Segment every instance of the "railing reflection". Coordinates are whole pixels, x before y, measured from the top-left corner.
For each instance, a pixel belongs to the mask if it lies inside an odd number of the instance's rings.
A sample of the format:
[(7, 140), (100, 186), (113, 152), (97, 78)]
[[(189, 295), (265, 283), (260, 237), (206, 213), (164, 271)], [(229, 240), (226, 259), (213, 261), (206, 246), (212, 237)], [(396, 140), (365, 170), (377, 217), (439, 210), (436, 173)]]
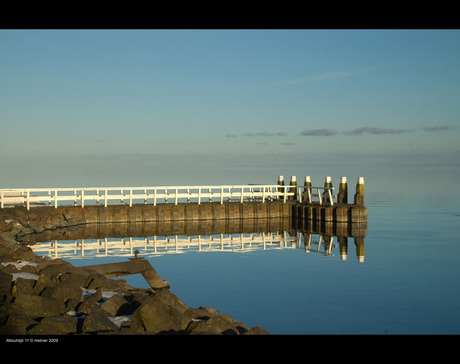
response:
[[(301, 249), (308, 253), (318, 253), (325, 256), (331, 256), (340, 255), (340, 260), (347, 260), (348, 252), (348, 239), (353, 238), (356, 248), (356, 255), (359, 262), (364, 262), (364, 243), (365, 231), (359, 230), (341, 229), (336, 226), (329, 228), (324, 226), (319, 229), (296, 226), (281, 220), (277, 223), (272, 223), (261, 229), (260, 222), (252, 226), (240, 227), (233, 226), (219, 227), (218, 232), (214, 229), (208, 229), (197, 226), (183, 230), (177, 230), (177, 226), (171, 229), (154, 225), (147, 226), (143, 224), (136, 229), (129, 224), (123, 228), (118, 225), (110, 227), (106, 224), (88, 225), (71, 230), (67, 230), (62, 235), (48, 236), (48, 240), (30, 246), (36, 254), (53, 258), (70, 259), (77, 259), (95, 257), (132, 257), (138, 250), (140, 255), (144, 257), (195, 252), (230, 252), (243, 253), (261, 250)], [(115, 233), (114, 228), (118, 229)]]

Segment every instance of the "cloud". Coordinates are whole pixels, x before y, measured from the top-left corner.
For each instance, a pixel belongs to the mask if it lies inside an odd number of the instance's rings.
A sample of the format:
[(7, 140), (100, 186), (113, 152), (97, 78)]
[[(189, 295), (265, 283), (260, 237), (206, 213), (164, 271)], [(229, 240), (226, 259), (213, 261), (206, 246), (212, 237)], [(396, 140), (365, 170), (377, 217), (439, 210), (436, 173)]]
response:
[(370, 127), (361, 127), (363, 128), (358, 128), (351, 131), (346, 131), (341, 134), (346, 135), (354, 135), (371, 134), (375, 135), (388, 134), (399, 134), (404, 133), (409, 131), (410, 130), (402, 129), (394, 129)]
[(271, 136), (275, 135), (274, 133), (264, 132), (250, 133), (252, 132), (241, 133), (242, 136), (248, 136), (252, 137), (259, 136)]
[(433, 127), (423, 127), (422, 129), (427, 132), (431, 132), (446, 131), (453, 130), (453, 128), (448, 126), (435, 126)]
[[(286, 136), (289, 134), (286, 132), (281, 131), (276, 133), (268, 132), (255, 132), (257, 133), (250, 132), (246, 132), (241, 134), (241, 136), (245, 136), (254, 137), (263, 136), (267, 137), (274, 136)], [(230, 137), (237, 137), (237, 135), (235, 134), (230, 134), (230, 133), (225, 136)]]
[(300, 135), (305, 136), (333, 136), (338, 134), (340, 133), (336, 130), (334, 129), (322, 128), (324, 129), (306, 130), (302, 131), (301, 130)]
[(226, 136), (227, 138), (231, 138), (238, 137), (238, 135), (236, 134), (231, 133), (227, 133)]

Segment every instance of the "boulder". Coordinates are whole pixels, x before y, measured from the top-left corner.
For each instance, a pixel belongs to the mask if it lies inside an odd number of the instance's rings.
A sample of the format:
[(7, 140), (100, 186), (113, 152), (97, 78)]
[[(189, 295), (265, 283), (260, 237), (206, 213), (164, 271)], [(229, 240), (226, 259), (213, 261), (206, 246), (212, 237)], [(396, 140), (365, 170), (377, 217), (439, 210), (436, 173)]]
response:
[(109, 316), (115, 316), (126, 315), (131, 314), (131, 307), (128, 301), (117, 294), (115, 294), (104, 302), (102, 303), (101, 308), (109, 314)]
[(87, 316), (84, 320), (82, 327), (82, 332), (87, 333), (100, 333), (114, 331), (119, 331), (118, 326), (115, 324), (103, 314), (99, 312), (95, 312)]
[(5, 330), (4, 334), (18, 334), (22, 335), (26, 334), (27, 330), (28, 329), (38, 324), (38, 322), (27, 316), (18, 312), (12, 312), (8, 317), (5, 323)]
[(100, 313), (108, 317), (108, 313), (104, 310), (97, 303), (88, 301), (84, 301), (77, 305), (76, 310), (79, 315), (90, 315), (94, 313)]
[(224, 314), (220, 314), (210, 318), (206, 320), (194, 321), (191, 322), (188, 328), (189, 333), (196, 335), (238, 335), (248, 330), (240, 324), (229, 316)]
[(149, 297), (132, 314), (133, 321), (145, 328), (145, 330), (151, 333), (166, 333), (172, 331), (176, 332), (180, 330), (180, 326), (176, 322), (169, 314), (167, 308), (160, 300)]
[(70, 299), (77, 300), (81, 300), (82, 296), (82, 292), (81, 288), (72, 284), (68, 282), (60, 282), (54, 285), (45, 287), (41, 294), (42, 297), (46, 297), (54, 300), (65, 305)]
[(54, 327), (66, 334), (72, 334), (77, 332), (77, 319), (71, 317), (67, 315), (51, 317), (46, 317), (41, 320), (40, 324), (41, 324)]
[(29, 330), (27, 332), (28, 335), (62, 335), (66, 333), (62, 331), (58, 328), (54, 326), (44, 324), (40, 323)]
[(18, 297), (16, 296), (23, 295), (33, 295), (35, 282), (34, 280), (22, 278), (23, 277), (18, 277), (12, 284), (11, 292), (13, 296)]
[(45, 317), (58, 316), (65, 313), (65, 305), (62, 303), (50, 298), (34, 295), (28, 295), (24, 294), (19, 296), (15, 298), (14, 305), (21, 309), (24, 314), (34, 319), (39, 318)]
[(39, 277), (35, 286), (35, 289), (38, 294), (40, 294), (42, 290), (48, 286), (53, 285), (60, 282), (60, 277), (66, 273), (71, 271), (75, 268), (69, 263), (60, 260), (55, 262), (55, 264), (51, 264), (47, 265), (39, 271)]

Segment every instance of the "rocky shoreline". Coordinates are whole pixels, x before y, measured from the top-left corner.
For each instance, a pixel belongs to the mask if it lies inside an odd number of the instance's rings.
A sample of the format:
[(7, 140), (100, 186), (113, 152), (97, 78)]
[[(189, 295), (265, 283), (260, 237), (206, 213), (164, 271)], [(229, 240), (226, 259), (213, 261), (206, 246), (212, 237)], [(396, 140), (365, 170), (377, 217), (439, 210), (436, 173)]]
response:
[(63, 260), (37, 256), (27, 244), (27, 238), (35, 234), (58, 229), (64, 229), (82, 223), (77, 220), (59, 213), (56, 209), (43, 207), (28, 210), (22, 207), (0, 209), (0, 335), (145, 335), (166, 334), (189, 335), (267, 335), (267, 331), (258, 327), (250, 328), (233, 318), (210, 307), (190, 308), (168, 289), (157, 290), (136, 288), (127, 284), (125, 280), (108, 278), (98, 273), (77, 268)]

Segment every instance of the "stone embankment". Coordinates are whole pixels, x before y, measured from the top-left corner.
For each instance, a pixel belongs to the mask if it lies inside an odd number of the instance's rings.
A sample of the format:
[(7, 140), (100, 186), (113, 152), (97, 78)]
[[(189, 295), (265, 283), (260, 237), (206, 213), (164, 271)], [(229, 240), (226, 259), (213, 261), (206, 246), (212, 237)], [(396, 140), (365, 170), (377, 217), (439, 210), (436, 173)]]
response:
[(188, 334), (192, 335), (251, 334), (269, 334), (265, 330), (258, 327), (250, 328), (227, 315), (209, 307), (190, 308), (168, 289), (156, 291), (149, 289), (141, 289), (130, 286), (122, 279), (110, 279), (98, 273), (82, 270), (63, 260), (37, 256), (29, 246), (19, 243), (21, 237), (49, 230), (70, 227), (80, 222), (71, 217), (60, 214), (54, 208), (42, 213), (42, 209), (28, 211), (21, 207), (0, 210), (0, 335), (34, 335), (122, 334)]

